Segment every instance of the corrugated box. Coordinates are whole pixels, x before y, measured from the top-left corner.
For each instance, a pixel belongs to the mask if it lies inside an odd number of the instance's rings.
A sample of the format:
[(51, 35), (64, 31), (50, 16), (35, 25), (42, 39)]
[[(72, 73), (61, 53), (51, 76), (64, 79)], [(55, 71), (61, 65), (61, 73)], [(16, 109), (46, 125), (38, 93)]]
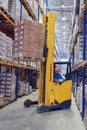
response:
[(40, 23), (28, 20), (23, 20), (23, 21), (17, 24), (15, 28), (15, 39), (13, 49), (14, 47), (13, 52), (15, 58), (18, 57), (25, 57), (36, 58), (40, 59), (43, 58), (43, 54), (44, 42), (44, 37), (45, 29), (44, 25), (43, 25)]
[(16, 78), (14, 74), (10, 73), (9, 73), (5, 72), (7, 73), (2, 73), (0, 74), (1, 76), (0, 89), (0, 94), (2, 94), (5, 98), (6, 96), (9, 101), (13, 101), (15, 98), (15, 88)]

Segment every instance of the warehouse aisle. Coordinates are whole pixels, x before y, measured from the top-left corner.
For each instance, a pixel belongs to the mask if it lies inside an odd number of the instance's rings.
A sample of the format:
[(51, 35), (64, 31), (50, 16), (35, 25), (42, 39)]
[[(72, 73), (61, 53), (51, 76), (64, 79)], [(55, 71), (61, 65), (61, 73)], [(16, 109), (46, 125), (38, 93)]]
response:
[(33, 106), (29, 108), (24, 108), (23, 105), (23, 101), (28, 98), (31, 97), (31, 99), (35, 99), (33, 98), (37, 97), (37, 92), (32, 92), (34, 93), (24, 97), (19, 99), (18, 101), (11, 104), (0, 110), (0, 130), (85, 130), (84, 127), (83, 123), (82, 123), (80, 114), (79, 113), (75, 104), (74, 99), (72, 105), (72, 106), (70, 110), (62, 110), (50, 112), (45, 113), (41, 114), (37, 113), (36, 106)]

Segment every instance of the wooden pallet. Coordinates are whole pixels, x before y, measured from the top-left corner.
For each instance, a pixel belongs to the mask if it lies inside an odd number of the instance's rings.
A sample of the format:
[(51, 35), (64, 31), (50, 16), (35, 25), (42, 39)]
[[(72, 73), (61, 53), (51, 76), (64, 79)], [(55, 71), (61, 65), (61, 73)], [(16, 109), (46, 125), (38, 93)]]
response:
[(45, 58), (41, 57), (43, 58), (30, 57), (14, 57), (14, 60), (21, 61), (45, 61)]

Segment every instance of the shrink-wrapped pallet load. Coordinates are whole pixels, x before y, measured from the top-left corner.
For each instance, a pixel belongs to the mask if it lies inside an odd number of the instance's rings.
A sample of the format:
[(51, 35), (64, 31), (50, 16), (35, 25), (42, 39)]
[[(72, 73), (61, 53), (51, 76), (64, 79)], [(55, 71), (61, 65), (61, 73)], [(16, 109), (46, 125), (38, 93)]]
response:
[(7, 37), (4, 33), (0, 32), (0, 59), (12, 62), (13, 57), (12, 53), (13, 41), (10, 37)]
[(28, 58), (32, 58), (41, 59), (43, 58), (43, 54), (44, 42), (44, 36), (45, 30), (44, 25), (43, 25), (40, 23), (33, 21), (28, 20), (24, 20), (21, 22), (17, 23), (17, 25), (15, 27), (15, 34), (14, 45), (13, 49), (14, 48), (13, 50), (14, 58), (20, 57), (24, 58), (24, 57)]
[(7, 98), (9, 101), (13, 101), (15, 98), (15, 89), (16, 83), (15, 85), (16, 81), (16, 78), (14, 74), (10, 73), (6, 73), (8, 72), (4, 73), (0, 73), (1, 80), (0, 85), (0, 94)]
[(6, 47), (6, 57), (8, 61), (12, 62), (13, 58), (12, 50), (13, 46), (13, 40), (11, 38), (7, 37), (6, 40), (7, 38)]
[(18, 96), (20, 97), (24, 95), (24, 89), (22, 83), (22, 81), (18, 81)]

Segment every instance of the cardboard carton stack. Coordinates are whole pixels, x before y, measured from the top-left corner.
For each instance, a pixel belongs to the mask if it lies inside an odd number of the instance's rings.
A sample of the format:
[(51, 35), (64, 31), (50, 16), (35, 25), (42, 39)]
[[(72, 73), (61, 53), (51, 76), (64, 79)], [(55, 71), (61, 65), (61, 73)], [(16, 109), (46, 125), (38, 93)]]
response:
[(77, 105), (80, 112), (81, 114), (82, 110), (82, 81), (81, 83), (78, 87), (78, 89), (76, 97)]
[(0, 32), (0, 58), (4, 60), (6, 60), (6, 35), (4, 33)]
[(15, 27), (15, 37), (13, 49), (14, 58), (20, 57), (24, 58), (22, 57), (41, 59), (43, 58), (43, 54), (44, 40), (44, 34), (45, 30), (44, 25), (41, 24), (37, 22), (28, 20), (24, 20), (21, 22), (17, 23), (17, 25)]
[(18, 84), (18, 96), (20, 97), (24, 95), (28, 95), (31, 91), (32, 90), (28, 87), (30, 87), (28, 82), (26, 81), (19, 81)]
[(6, 59), (11, 62), (13, 59), (12, 49), (13, 47), (13, 40), (11, 38), (7, 37), (6, 40)]
[[(84, 51), (83, 50), (84, 46), (83, 48), (84, 40), (82, 33), (81, 35), (79, 35), (78, 39), (79, 37), (78, 47), (78, 63), (82, 62), (83, 60), (83, 53)], [(87, 44), (85, 50), (86, 48), (86, 60), (87, 58)], [(87, 34), (86, 36), (86, 41), (87, 39)]]
[(24, 88), (24, 94), (27, 95), (30, 93), (29, 90), (29, 83), (25, 81), (24, 82), (24, 86), (23, 84)]
[(22, 83), (22, 81), (18, 81), (18, 96), (20, 97), (24, 95), (24, 89)]
[(3, 60), (12, 61), (13, 58), (12, 53), (13, 40), (5, 35), (4, 33), (0, 32), (0, 58)]
[(10, 73), (6, 73), (8, 72), (4, 73), (0, 73), (0, 80), (1, 78), (0, 87), (0, 94), (7, 98), (9, 101), (13, 101), (15, 98), (15, 88), (16, 78), (14, 74)]
[[(76, 43), (74, 51), (75, 57), (74, 59), (76, 60), (74, 60), (75, 64), (76, 65), (82, 62), (83, 60), (83, 56), (84, 48), (83, 50), (84, 46), (83, 48), (84, 43), (83, 34), (79, 34), (78, 38), (77, 39), (77, 45)], [(86, 50), (85, 55), (87, 60), (87, 44), (85, 48)], [(86, 36), (86, 41), (87, 39), (87, 34)]]

